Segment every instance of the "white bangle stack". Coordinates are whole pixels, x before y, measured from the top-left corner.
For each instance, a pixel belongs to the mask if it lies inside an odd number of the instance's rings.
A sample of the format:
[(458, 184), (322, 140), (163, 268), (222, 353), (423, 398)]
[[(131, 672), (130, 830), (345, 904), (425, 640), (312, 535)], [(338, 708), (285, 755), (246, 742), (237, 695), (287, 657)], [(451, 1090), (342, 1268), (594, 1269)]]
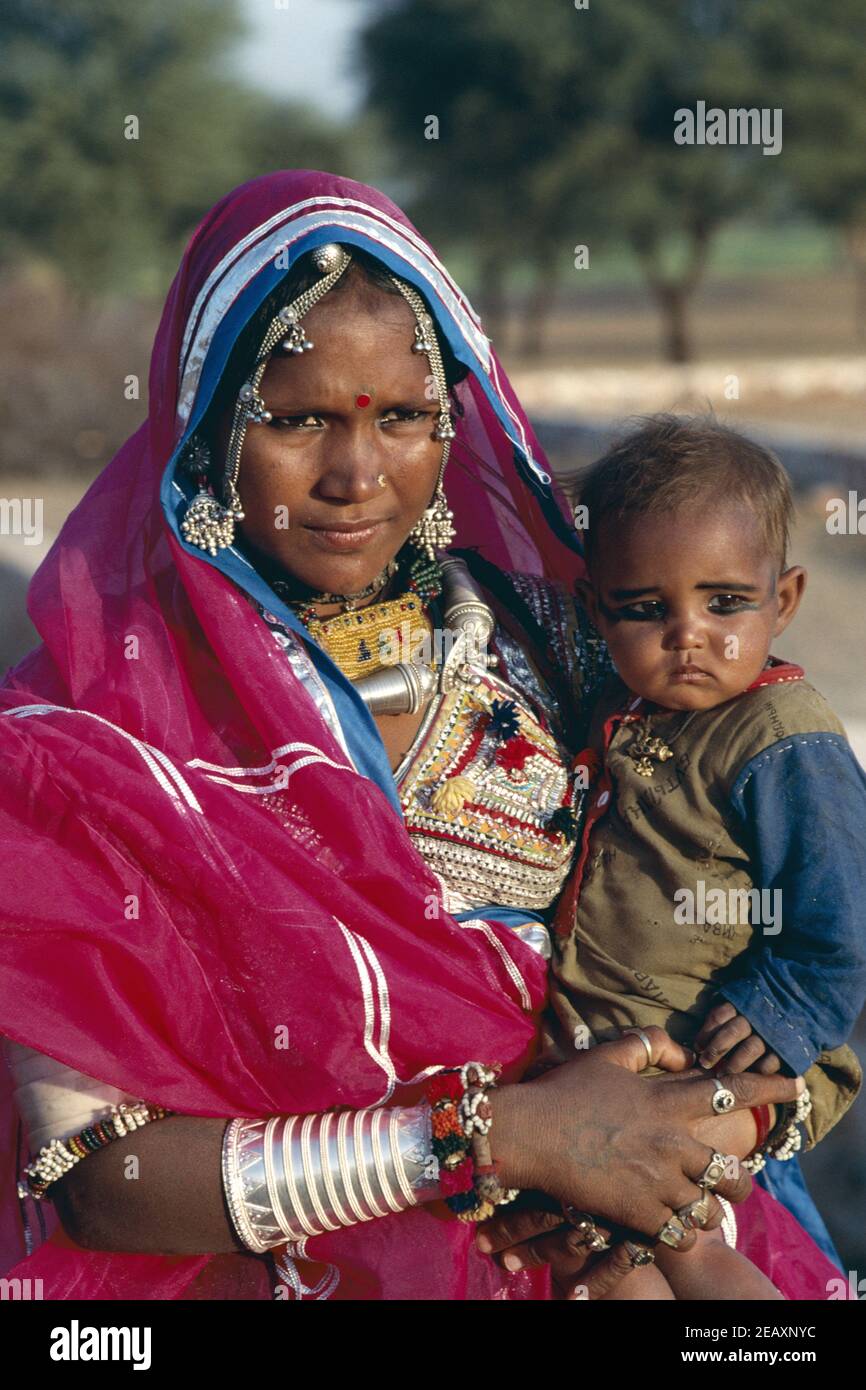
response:
[(751, 1174), (756, 1174), (764, 1168), (769, 1157), (784, 1161), (793, 1157), (802, 1148), (802, 1135), (798, 1126), (807, 1119), (813, 1108), (810, 1093), (807, 1087), (800, 1095), (792, 1108), (788, 1108), (778, 1123), (762, 1149), (757, 1150), (742, 1161), (742, 1167)]
[(267, 1120), (233, 1119), (225, 1130), (222, 1154), (223, 1188), (237, 1237), (246, 1248), (258, 1254), (282, 1244), (388, 1215), (438, 1197), (438, 1165), (432, 1151), (429, 1106), (422, 1105), (409, 1109), (379, 1109), (306, 1116), (278, 1116)]

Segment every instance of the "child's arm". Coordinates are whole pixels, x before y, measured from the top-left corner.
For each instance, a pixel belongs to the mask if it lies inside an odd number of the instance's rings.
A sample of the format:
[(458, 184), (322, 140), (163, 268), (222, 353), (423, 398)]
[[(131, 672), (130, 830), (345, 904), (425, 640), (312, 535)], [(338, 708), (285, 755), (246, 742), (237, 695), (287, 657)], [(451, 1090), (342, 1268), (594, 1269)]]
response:
[(720, 1025), (728, 1034), (704, 1024), (700, 1045), (706, 1050), (711, 1032), (717, 1032), (711, 1054), (718, 1060), (721, 1044), (733, 1045), (739, 1063), (756, 1046), (744, 1032), (745, 1023), (765, 1046), (758, 1065), (769, 1049), (789, 1071), (804, 1073), (822, 1053), (839, 1046), (849, 1035), (866, 998), (866, 935), (861, 920), (866, 897), (866, 778), (843, 736), (828, 731), (788, 736), (749, 761), (732, 784), (731, 805), (751, 835), (755, 885), (766, 891), (767, 920), (756, 926), (753, 946), (719, 982), (721, 996), (736, 1012)]
[(713, 1006), (693, 1042), (699, 1065), (709, 1070), (723, 1060), (725, 1073), (736, 1073), (751, 1069), (764, 1074), (772, 1074), (781, 1068), (782, 1060), (753, 1028), (749, 1020), (737, 1011), (732, 1003), (724, 1000)]
[(677, 1301), (705, 1301), (780, 1300), (784, 1297), (767, 1277), (741, 1253), (726, 1244), (720, 1230), (698, 1231), (696, 1245), (686, 1253), (671, 1251), (661, 1244), (656, 1247), (656, 1260), (654, 1268), (664, 1275)]

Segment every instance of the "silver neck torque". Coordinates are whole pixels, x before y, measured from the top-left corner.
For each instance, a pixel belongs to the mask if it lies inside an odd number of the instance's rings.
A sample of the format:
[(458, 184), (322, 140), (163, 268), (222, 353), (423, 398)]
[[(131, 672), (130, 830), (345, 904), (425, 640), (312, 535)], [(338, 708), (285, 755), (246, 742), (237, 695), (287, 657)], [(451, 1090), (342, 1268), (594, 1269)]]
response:
[(451, 637), (450, 648), (438, 670), (420, 661), (413, 660), (382, 667), (375, 672), (352, 682), (372, 714), (417, 713), (436, 692), (444, 693), (460, 684), (477, 682), (480, 678), (472, 666), (482, 661), (489, 667), (496, 665), (499, 659), (494, 655), (483, 655), (495, 629), (494, 615), (462, 558), (444, 555), (440, 558), (443, 580), (442, 605), (445, 625)]

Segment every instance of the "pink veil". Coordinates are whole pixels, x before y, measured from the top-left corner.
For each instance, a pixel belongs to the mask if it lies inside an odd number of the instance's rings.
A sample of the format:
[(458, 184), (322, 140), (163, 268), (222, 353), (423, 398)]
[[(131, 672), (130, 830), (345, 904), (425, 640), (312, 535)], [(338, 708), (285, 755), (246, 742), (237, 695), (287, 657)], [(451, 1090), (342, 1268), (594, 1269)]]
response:
[[(460, 389), (465, 410), (446, 484), (461, 546), (477, 547), (494, 564), (572, 583), (582, 564), (533, 434), (468, 303), (401, 211), (375, 190), (329, 175), (294, 170), (263, 177), (233, 191), (210, 211), (193, 235), (167, 299), (151, 358), (149, 415), (74, 510), (30, 587), (29, 610), (43, 644), (7, 676), (0, 698), (0, 1031), (89, 1074), (177, 1111), (195, 1115), (252, 1116), (414, 1101), (431, 1069), (479, 1057), (519, 1076), (532, 1053), (545, 987), (543, 962), (500, 926), (489, 937), (430, 910), (439, 884), (414, 850), (387, 789), (359, 770), (367, 739), (363, 724), (345, 738), (324, 719), (310, 690), (329, 686), (321, 670), (300, 681), (245, 597), (220, 568), (179, 541), (171, 461), (200, 411), (235, 335), (273, 279), (274, 248), (285, 244), (291, 258), (321, 241), (355, 239), (423, 289), (454, 349), (471, 370)], [(314, 1297), (440, 1298), (545, 1296), (538, 1283), (504, 1275), (476, 1253), (467, 1226), (421, 1209), (310, 1241), (293, 1268), (294, 1287)], [(269, 1298), (273, 1283), (268, 1259), (242, 1255), (158, 1258), (82, 1251), (57, 1231), (26, 1259), (14, 1198), (15, 1120), (5, 1074), (0, 1080), (4, 1126), (1, 1223), (4, 1272), (43, 1280), (45, 1298)], [(277, 764), (289, 773), (282, 791), (271, 786)], [(288, 1028), (289, 1048), (274, 1046), (279, 1028)]]

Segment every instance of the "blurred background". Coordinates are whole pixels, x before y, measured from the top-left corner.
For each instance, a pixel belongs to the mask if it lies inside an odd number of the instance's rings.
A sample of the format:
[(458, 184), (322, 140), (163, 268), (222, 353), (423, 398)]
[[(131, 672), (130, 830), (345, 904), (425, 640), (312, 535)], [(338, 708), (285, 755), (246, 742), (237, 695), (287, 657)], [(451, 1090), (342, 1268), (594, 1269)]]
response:
[[(801, 662), (844, 719), (860, 759), (866, 763), (866, 685), (863, 662), (866, 567), (865, 535), (828, 533), (827, 500), (866, 495), (866, 15), (859, 0), (791, 7), (787, 0), (588, 0), (363, 0), (62, 0), (0, 0), (0, 499), (41, 499), (43, 543), (0, 533), (0, 668), (17, 660), (35, 641), (25, 610), (26, 584), (72, 505), (146, 414), (148, 355), (161, 305), (187, 239), (206, 208), (234, 185), (279, 167), (316, 167), (377, 184), (408, 209), (477, 306), (557, 467), (565, 473), (593, 457), (627, 416), (651, 410), (712, 409), (775, 447), (797, 482), (798, 522), (793, 559), (810, 569), (805, 606), (778, 653)], [(803, 1166), (849, 1269), (866, 1274), (866, 1103), (862, 1100)], [(673, 112), (701, 101), (714, 108), (751, 107), (782, 112), (782, 150), (769, 156), (758, 146), (676, 145)], [(866, 1026), (861, 1020), (858, 1051), (866, 1058)]]

